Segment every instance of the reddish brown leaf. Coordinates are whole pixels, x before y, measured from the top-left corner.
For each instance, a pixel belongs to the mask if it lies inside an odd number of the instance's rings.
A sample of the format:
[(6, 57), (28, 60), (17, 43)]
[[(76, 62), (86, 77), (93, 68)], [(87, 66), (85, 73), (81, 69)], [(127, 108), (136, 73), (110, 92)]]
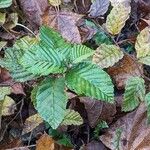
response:
[(100, 137), (100, 139), (108, 148), (113, 149), (115, 148), (114, 141), (116, 134), (116, 129), (120, 128), (122, 129), (119, 148), (121, 150), (148, 150), (150, 147), (150, 126), (148, 126), (146, 116), (146, 108), (144, 104), (141, 104), (138, 109), (133, 112), (130, 113), (121, 118), (114, 124), (109, 128), (105, 134)]
[(105, 103), (101, 101), (97, 100), (94, 100), (87, 97), (84, 97), (80, 98), (80, 100), (83, 104), (84, 103), (87, 113), (89, 123), (91, 127), (95, 127), (99, 122), (100, 120), (104, 120), (110, 123), (112, 121), (114, 114), (115, 116), (116, 110), (116, 106), (113, 104)]
[(57, 12), (50, 9), (49, 9), (45, 15), (44, 15), (43, 19), (43, 23), (50, 26), (51, 27), (59, 31), (65, 39), (66, 39), (70, 42), (75, 43), (81, 43), (81, 37), (77, 26), (76, 25), (77, 22), (82, 16), (78, 14), (72, 12), (62, 11)]
[(123, 89), (125, 87), (125, 83), (129, 77), (130, 78), (132, 76), (137, 76), (141, 77), (143, 72), (143, 68), (142, 65), (140, 65), (133, 61), (132, 58), (128, 57), (130, 56), (125, 55), (122, 60), (118, 62), (115, 66), (109, 68), (108, 71), (108, 72), (113, 79), (115, 83), (117, 88), (119, 89)]

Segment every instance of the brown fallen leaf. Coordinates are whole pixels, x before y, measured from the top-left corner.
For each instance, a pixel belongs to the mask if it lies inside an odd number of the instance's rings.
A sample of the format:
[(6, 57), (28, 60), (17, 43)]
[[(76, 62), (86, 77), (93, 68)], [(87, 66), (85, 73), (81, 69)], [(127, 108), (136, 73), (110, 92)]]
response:
[(112, 150), (116, 148), (114, 142), (116, 134), (116, 131), (119, 127), (121, 130), (121, 135), (119, 143), (119, 149), (122, 150), (149, 150), (150, 146), (150, 127), (147, 123), (146, 106), (142, 103), (137, 110), (128, 114), (121, 118), (115, 123), (110, 127), (104, 135), (100, 136), (100, 139), (108, 148), (112, 149)]
[(103, 143), (95, 141), (91, 141), (91, 142), (84, 146), (83, 149), (84, 150), (107, 150), (107, 149), (104, 145)]
[(49, 5), (48, 4), (48, 0), (19, 0), (20, 5), (27, 19), (32, 26), (36, 28), (37, 27), (38, 27), (42, 24), (42, 20), (41, 16), (43, 15), (45, 10), (46, 10)]
[(11, 88), (11, 92), (15, 94), (19, 94), (26, 95), (24, 91), (23, 87), (21, 83), (15, 83), (15, 81), (13, 81), (11, 77), (9, 72), (5, 69), (1, 69), (0, 76), (0, 82), (3, 84), (9, 85)]
[(101, 101), (97, 100), (94, 100), (90, 98), (86, 97), (81, 97), (80, 100), (83, 104), (84, 103), (86, 111), (87, 111), (88, 120), (91, 127), (95, 127), (99, 122), (100, 120), (104, 120), (108, 122), (109, 124), (112, 121), (113, 117), (116, 113), (116, 106), (113, 104), (105, 103)]
[(36, 150), (56, 150), (55, 147), (55, 141), (47, 134), (45, 132), (37, 142), (36, 145)]
[(75, 43), (81, 43), (81, 37), (77, 26), (76, 25), (77, 21), (83, 16), (72, 12), (66, 11), (61, 11), (57, 12), (50, 9), (44, 14), (43, 19), (43, 24), (45, 24), (51, 27), (52, 28), (53, 28), (60, 32), (65, 39), (70, 42)]
[(67, 148), (63, 146), (59, 145), (56, 143), (55, 142), (48, 134), (44, 133), (38, 141), (37, 140), (36, 146), (36, 150), (73, 150), (71, 148)]
[(141, 77), (143, 73), (143, 69), (142, 65), (135, 63), (129, 56), (125, 55), (122, 60), (118, 62), (115, 66), (108, 68), (108, 73), (113, 79), (117, 88), (120, 89), (124, 89), (125, 85), (125, 83), (129, 77), (130, 78), (132, 76), (136, 76)]
[(25, 123), (23, 128), (22, 135), (30, 132), (38, 126), (43, 122), (43, 119), (38, 115), (40, 114), (37, 114), (33, 115), (26, 119)]

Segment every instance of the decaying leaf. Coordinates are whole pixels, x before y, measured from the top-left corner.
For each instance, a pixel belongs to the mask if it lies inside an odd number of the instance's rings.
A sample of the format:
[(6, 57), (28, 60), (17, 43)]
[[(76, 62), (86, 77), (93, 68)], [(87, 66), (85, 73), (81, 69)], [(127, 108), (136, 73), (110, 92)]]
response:
[(119, 4), (122, 4), (128, 7), (130, 4), (131, 0), (108, 0), (110, 1), (112, 6), (115, 6)]
[(1, 49), (5, 47), (7, 43), (6, 41), (0, 41), (0, 52), (1, 50)]
[(140, 101), (144, 101), (145, 97), (145, 85), (144, 85), (145, 83), (143, 78), (136, 77), (132, 77), (128, 79), (126, 83), (124, 97), (122, 108), (122, 111), (126, 111), (125, 112), (134, 110), (140, 103)]
[(23, 10), (24, 14), (25, 14), (27, 19), (34, 28), (35, 26), (35, 28), (40, 26), (42, 23), (42, 17), (41, 17), (44, 13), (48, 6), (48, 0), (19, 0), (20, 5)]
[(116, 111), (116, 106), (113, 104), (105, 103), (101, 101), (90, 99), (92, 98), (85, 97), (81, 97), (80, 100), (85, 106), (85, 108), (87, 112), (88, 120), (91, 127), (95, 127), (99, 122), (101, 120), (105, 120), (109, 122), (109, 124), (112, 120), (114, 115), (115, 115)]
[(6, 96), (3, 101), (2, 106), (2, 116), (6, 116), (14, 114), (14, 113), (16, 109), (16, 105), (14, 104), (16, 104), (14, 100), (8, 96)]
[(143, 69), (142, 65), (136, 63), (136, 61), (135, 63), (133, 59), (126, 55), (125, 55), (122, 60), (118, 62), (115, 66), (108, 68), (108, 73), (110, 74), (114, 81), (118, 89), (123, 89), (125, 86), (125, 84), (127, 80), (128, 79), (133, 76), (136, 76), (141, 77), (143, 73)]
[(29, 133), (30, 132), (38, 126), (43, 122), (43, 119), (38, 115), (40, 114), (37, 114), (33, 115), (26, 119), (22, 133), (23, 134)]
[(78, 14), (72, 12), (62, 11), (58, 11), (60, 12), (53, 11), (49, 9), (47, 13), (44, 15), (43, 19), (43, 23), (50, 26), (51, 27), (59, 31), (65, 39), (66, 39), (70, 42), (75, 43), (81, 43), (81, 37), (77, 26), (76, 25), (77, 22), (82, 16)]
[(137, 53), (137, 57), (139, 61), (140, 62), (147, 65), (150, 65), (150, 28), (148, 27), (147, 26), (144, 30), (143, 29), (139, 35), (138, 34), (137, 40), (135, 46), (136, 51)]
[(3, 26), (7, 29), (11, 29), (15, 27), (17, 25), (18, 21), (18, 14), (16, 13), (10, 13), (7, 18), (5, 24)]
[(120, 49), (120, 48), (114, 45), (111, 45), (101, 44), (97, 49), (94, 54), (93, 59), (93, 61), (97, 64), (102, 68), (107, 68), (111, 66), (112, 66), (121, 59), (122, 59), (124, 54), (123, 53)]
[(61, 124), (64, 125), (79, 125), (83, 124), (83, 120), (79, 113), (73, 110), (69, 109), (67, 109), (66, 112), (65, 116)]
[(94, 141), (92, 141), (83, 147), (83, 150), (107, 150), (107, 149), (104, 145), (103, 143), (96, 141), (92, 140)]
[(109, 148), (113, 150), (114, 149), (115, 149), (114, 139), (116, 135), (116, 131), (119, 127), (122, 130), (119, 145), (119, 149), (122, 150), (148, 150), (150, 146), (150, 128), (147, 124), (146, 113), (146, 108), (144, 104), (142, 103), (137, 110), (128, 114), (121, 118), (109, 128), (105, 134), (100, 137), (100, 140)]
[(45, 132), (37, 142), (36, 145), (36, 150), (55, 150), (55, 141), (47, 134)]
[(6, 17), (6, 13), (1, 13), (0, 11), (0, 25), (3, 25), (5, 22)]
[(59, 6), (61, 4), (61, 0), (49, 0), (49, 3), (53, 6)]
[(96, 17), (104, 15), (107, 11), (109, 6), (109, 0), (94, 0), (90, 8), (89, 13), (90, 11), (89, 16), (92, 17)]
[(130, 11), (131, 13), (131, 9), (130, 5), (129, 7), (124, 6), (126, 5), (120, 4), (119, 5), (115, 5), (108, 16), (107, 17), (106, 23), (106, 27), (109, 33), (111, 33), (113, 35), (119, 34), (122, 29), (124, 26), (129, 17)]
[(5, 96), (11, 94), (11, 88), (9, 87), (0, 87), (0, 101), (3, 100), (4, 100)]

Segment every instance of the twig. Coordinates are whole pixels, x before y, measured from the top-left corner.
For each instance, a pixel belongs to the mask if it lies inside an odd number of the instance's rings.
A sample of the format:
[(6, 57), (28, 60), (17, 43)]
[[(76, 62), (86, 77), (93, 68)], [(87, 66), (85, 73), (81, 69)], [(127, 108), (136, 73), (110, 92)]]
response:
[(36, 145), (28, 145), (30, 146), (18, 147), (13, 148), (9, 149), (5, 149), (8, 150), (20, 150), (24, 148), (29, 148), (36, 147)]
[(37, 38), (37, 37), (32, 30), (31, 30), (25, 26), (19, 23), (18, 23), (15, 25), (25, 28), (27, 30)]

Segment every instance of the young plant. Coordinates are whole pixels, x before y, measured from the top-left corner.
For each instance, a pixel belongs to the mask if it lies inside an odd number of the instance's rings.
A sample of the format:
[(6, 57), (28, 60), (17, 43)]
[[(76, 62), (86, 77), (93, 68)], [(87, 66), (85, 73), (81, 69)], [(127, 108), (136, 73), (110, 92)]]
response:
[(42, 76), (43, 81), (36, 86), (32, 93), (32, 98), (34, 102), (35, 107), (42, 118), (49, 123), (52, 128), (55, 129), (61, 124), (68, 125), (74, 124), (75, 125), (79, 125), (83, 123), (83, 121), (79, 113), (72, 110), (66, 109), (67, 101), (68, 103), (67, 93), (67, 89), (71, 90), (80, 96), (87, 96), (110, 103), (114, 103), (114, 90), (113, 85), (111, 79), (108, 74), (104, 71), (97, 65), (93, 63), (91, 57), (95, 51), (83, 45), (67, 43), (61, 36), (60, 34), (49, 28), (45, 26), (41, 26), (39, 40), (26, 37), (16, 42), (13, 48), (6, 49), (5, 53), (5, 57), (0, 61), (0, 65), (8, 69), (15, 80), (20, 82), (24, 82), (32, 79), (36, 79)]

